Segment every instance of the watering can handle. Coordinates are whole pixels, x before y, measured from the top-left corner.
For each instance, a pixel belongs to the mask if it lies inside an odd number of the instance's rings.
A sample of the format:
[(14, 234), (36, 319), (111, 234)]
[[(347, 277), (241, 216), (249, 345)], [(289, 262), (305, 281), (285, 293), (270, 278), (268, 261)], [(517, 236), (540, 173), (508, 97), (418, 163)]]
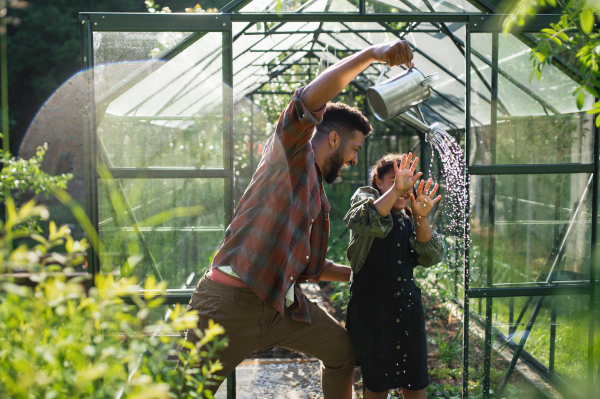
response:
[(376, 85), (379, 84), (385, 73), (387, 68), (387, 64), (383, 64), (383, 68), (379, 77), (376, 83)]

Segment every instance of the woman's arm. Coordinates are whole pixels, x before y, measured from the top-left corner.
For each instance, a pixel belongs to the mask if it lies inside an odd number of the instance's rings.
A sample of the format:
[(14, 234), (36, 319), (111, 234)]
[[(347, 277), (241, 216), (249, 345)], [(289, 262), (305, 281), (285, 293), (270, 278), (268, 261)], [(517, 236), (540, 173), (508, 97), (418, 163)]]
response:
[(417, 242), (427, 242), (432, 239), (433, 234), (430, 225), (426, 216), (416, 216), (415, 214), (414, 218), (415, 224), (416, 238)]
[(347, 282), (350, 280), (351, 272), (351, 268), (347, 266), (340, 265), (338, 264), (332, 263), (324, 269), (322, 273), (319, 281), (338, 281)]
[(378, 200), (380, 196), (376, 189), (369, 187), (360, 187), (351, 199), (351, 207), (345, 216), (344, 221), (347, 227), (354, 233), (360, 236), (378, 237), (383, 238), (390, 232), (393, 226), (393, 221), (391, 215), (385, 217), (381, 216), (374, 206), (374, 202)]

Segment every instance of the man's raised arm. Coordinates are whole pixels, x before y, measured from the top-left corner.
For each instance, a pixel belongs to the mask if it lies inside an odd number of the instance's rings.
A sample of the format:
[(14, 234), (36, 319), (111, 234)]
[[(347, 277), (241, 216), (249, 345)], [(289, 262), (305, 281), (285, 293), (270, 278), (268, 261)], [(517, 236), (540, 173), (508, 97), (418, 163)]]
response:
[(413, 58), (413, 54), (409, 44), (404, 40), (393, 43), (373, 45), (338, 62), (327, 69), (307, 86), (302, 93), (300, 97), (302, 101), (309, 110), (316, 111), (332, 99), (344, 89), (355, 77), (369, 66), (372, 62), (382, 62), (387, 63), (389, 67), (405, 64), (409, 66)]

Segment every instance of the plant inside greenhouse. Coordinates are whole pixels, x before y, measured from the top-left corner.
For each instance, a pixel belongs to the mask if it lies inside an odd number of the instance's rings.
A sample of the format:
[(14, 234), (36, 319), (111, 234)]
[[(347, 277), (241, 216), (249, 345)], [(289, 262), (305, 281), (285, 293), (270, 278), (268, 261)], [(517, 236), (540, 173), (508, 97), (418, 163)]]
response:
[(25, 2), (0, 0), (2, 138), (0, 187), (0, 398), (365, 398), (526, 398), (594, 398), (600, 395), (600, 339), (597, 265), (600, 104), (598, 5), (590, 0), (211, 0)]

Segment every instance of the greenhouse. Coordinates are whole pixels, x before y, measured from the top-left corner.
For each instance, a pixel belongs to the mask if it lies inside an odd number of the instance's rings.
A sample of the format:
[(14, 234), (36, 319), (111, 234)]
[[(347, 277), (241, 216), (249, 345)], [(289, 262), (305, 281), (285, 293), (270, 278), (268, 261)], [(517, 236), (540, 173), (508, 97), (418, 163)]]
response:
[[(160, 319), (172, 304), (187, 304), (199, 278), (208, 269), (239, 201), (260, 161), (263, 147), (293, 93), (335, 62), (370, 45), (403, 39), (411, 43), (415, 66), (426, 75), (437, 73), (440, 78), (431, 84), (431, 98), (419, 106), (427, 123), (438, 122), (460, 145), (465, 155), (469, 224), (452, 227), (451, 215), (437, 207), (431, 223), (445, 238), (444, 262), (439, 266), (435, 290), (449, 292), (448, 303), (461, 320), (462, 332), (458, 366), (461, 397), (534, 397), (518, 370), (524, 361), (534, 374), (566, 398), (595, 397), (599, 380), (600, 340), (597, 330), (595, 257), (598, 210), (598, 133), (594, 116), (587, 113), (595, 100), (587, 93), (580, 111), (572, 94), (585, 78), (568, 55), (554, 58), (539, 80), (532, 73), (531, 51), (539, 39), (537, 34), (560, 16), (542, 15), (512, 34), (502, 34), (502, 19), (493, 0), (438, 0), (234, 0), (216, 14), (157, 14), (80, 13), (82, 59), (85, 108), (83, 154), (76, 175), (86, 180), (80, 199), (104, 246), (87, 254), (91, 274), (125, 265), (136, 250), (144, 256), (132, 273), (143, 279), (150, 275), (167, 284), (167, 301)], [(343, 170), (340, 178), (325, 188), (332, 208), (328, 258), (344, 264), (349, 234), (343, 222), (353, 191), (368, 183), (369, 168), (387, 152), (418, 153), (422, 172), (440, 182), (442, 196), (445, 191), (440, 158), (422, 132), (395, 118), (378, 122), (367, 104), (366, 90), (374, 84), (403, 72), (403, 68), (373, 64), (357, 77), (337, 98), (362, 110), (375, 128), (359, 155), (359, 164)], [(235, 372), (227, 380), (227, 398), (235, 398)], [(160, 219), (167, 209), (178, 217)]]

